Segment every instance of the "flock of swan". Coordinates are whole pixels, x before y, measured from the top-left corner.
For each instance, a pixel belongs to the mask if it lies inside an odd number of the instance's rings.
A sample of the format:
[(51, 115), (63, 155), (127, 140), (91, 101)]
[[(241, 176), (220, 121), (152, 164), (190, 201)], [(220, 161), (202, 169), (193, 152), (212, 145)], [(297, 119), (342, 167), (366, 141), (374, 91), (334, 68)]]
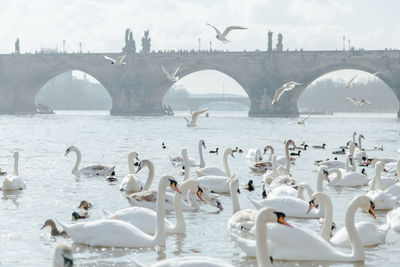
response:
[[(182, 182), (170, 175), (164, 175), (158, 179), (157, 190), (150, 190), (155, 178), (155, 167), (151, 160), (147, 159), (140, 160), (137, 152), (132, 151), (128, 156), (129, 173), (120, 182), (120, 189), (130, 206), (116, 211), (103, 210), (103, 219), (87, 220), (83, 222), (68, 223), (50, 219), (46, 220), (42, 228), (50, 227), (52, 236), (63, 238), (70, 238), (73, 242), (92, 246), (132, 248), (165, 247), (168, 234), (186, 234), (185, 211), (199, 212), (201, 205), (209, 205), (222, 211), (223, 207), (218, 199), (221, 194), (230, 194), (233, 210), (232, 216), (226, 223), (232, 239), (245, 254), (251, 257), (256, 257), (258, 266), (272, 266), (273, 260), (339, 262), (363, 261), (365, 257), (365, 247), (378, 245), (384, 243), (389, 229), (400, 233), (400, 184), (398, 178), (400, 171), (400, 159), (382, 158), (369, 158), (366, 151), (362, 146), (363, 135), (359, 135), (358, 143), (354, 132), (353, 139), (344, 146), (339, 148), (345, 150), (345, 161), (336, 160), (319, 160), (315, 162), (316, 168), (315, 188), (299, 179), (293, 169), (297, 156), (290, 156), (290, 150), (298, 149), (305, 151), (309, 147), (306, 143), (296, 147), (294, 140), (287, 140), (284, 145), (286, 156), (278, 157), (275, 153), (275, 149), (269, 145), (264, 148), (263, 153), (258, 149), (250, 149), (247, 154), (249, 171), (263, 176), (254, 183), (252, 179), (247, 184), (240, 184), (235, 172), (231, 172), (228, 160), (243, 151), (238, 149), (226, 148), (222, 157), (223, 169), (205, 163), (203, 155), (205, 147), (205, 140), (200, 140), (198, 144), (199, 161), (189, 157), (187, 149), (182, 147), (180, 155), (170, 157), (170, 161), (173, 166), (182, 170), (184, 177)], [(353, 188), (352, 192), (357, 192), (349, 203), (344, 218), (344, 226), (334, 234), (333, 207), (331, 198), (324, 190), (324, 182), (328, 187)], [(65, 156), (73, 152), (77, 155), (72, 171), (73, 175), (80, 178), (105, 179), (115, 178), (115, 167), (102, 164), (92, 164), (81, 167), (82, 154), (77, 147), (71, 146), (66, 149)], [(222, 260), (209, 257), (189, 256), (159, 261), (152, 266), (232, 266)], [(18, 172), (19, 155), (17, 151), (14, 155), (14, 176), (2, 173), (0, 186), (2, 191), (29, 190)], [(53, 266), (73, 266), (73, 251), (68, 244), (59, 244), (54, 248)], [(365, 212), (374, 218), (376, 209), (387, 213), (387, 220), (385, 224), (379, 225), (374, 222), (363, 220), (355, 223), (355, 217), (358, 210)], [(323, 224), (319, 234), (297, 222), (290, 222), (294, 218), (298, 220), (318, 220)], [(82, 201), (75, 219), (86, 218), (92, 206), (88, 201)], [(239, 192), (248, 189), (247, 198), (254, 208), (241, 210)], [(357, 165), (375, 169), (375, 175), (371, 178), (357, 169)], [(149, 175), (144, 183), (136, 174), (146, 168)], [(166, 213), (175, 213), (175, 223), (166, 218)], [(262, 195), (255, 195), (254, 187), (261, 187)], [(314, 149), (326, 150), (326, 144), (320, 146), (310, 146)], [(351, 252), (347, 253), (342, 248), (351, 248)], [(194, 174), (192, 178), (191, 168), (196, 168)], [(304, 191), (309, 195), (306, 199)], [(57, 223), (63, 229), (57, 228)]]

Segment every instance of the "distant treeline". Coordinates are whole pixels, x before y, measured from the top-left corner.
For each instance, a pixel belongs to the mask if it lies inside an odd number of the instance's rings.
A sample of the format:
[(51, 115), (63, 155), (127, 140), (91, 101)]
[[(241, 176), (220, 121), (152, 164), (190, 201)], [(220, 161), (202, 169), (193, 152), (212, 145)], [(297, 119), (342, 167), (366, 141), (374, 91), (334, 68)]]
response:
[[(329, 79), (317, 81), (317, 82), (311, 85), (304, 91), (299, 100), (298, 106), (301, 111), (319, 111), (342, 112), (397, 112), (399, 108), (399, 103), (395, 94), (390, 88), (379, 79), (370, 80), (366, 83), (354, 83), (351, 88), (347, 88), (339, 82)], [(367, 105), (357, 106), (351, 102), (344, 100), (349, 97), (354, 97), (358, 99), (364, 99), (368, 100), (373, 104)]]

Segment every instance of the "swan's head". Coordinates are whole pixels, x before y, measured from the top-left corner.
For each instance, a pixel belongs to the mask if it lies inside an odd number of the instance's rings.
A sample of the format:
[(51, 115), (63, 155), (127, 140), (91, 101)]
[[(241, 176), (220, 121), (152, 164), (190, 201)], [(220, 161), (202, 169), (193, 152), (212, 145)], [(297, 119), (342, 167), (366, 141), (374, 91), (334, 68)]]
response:
[(71, 247), (67, 245), (61, 244), (57, 245), (57, 246), (54, 251), (53, 258), (53, 266), (72, 267), (73, 265), (73, 255)]
[(271, 150), (272, 153), (273, 151), (273, 149), (271, 145), (268, 145), (264, 147), (263, 155), (264, 155), (269, 151), (267, 150)]
[(146, 166), (147, 166), (148, 162), (148, 160), (143, 160), (139, 162), (138, 167), (136, 173), (137, 173)]
[(356, 203), (363, 211), (367, 211), (370, 214), (376, 219), (375, 212), (374, 214), (375, 205), (368, 196), (362, 195), (359, 196), (357, 196), (352, 200), (356, 202)]
[(267, 222), (276, 222), (291, 227), (291, 225), (286, 222), (285, 219), (285, 214), (281, 212), (278, 212), (271, 208), (262, 208), (258, 213), (256, 217), (256, 222), (260, 222), (259, 221), (266, 223)]
[(178, 184), (176, 180), (170, 179), (168, 179), (168, 180), (170, 184), (169, 184), (171, 188), (175, 190), (177, 192), (181, 193), (180, 189), (177, 187), (177, 183)]
[(202, 145), (205, 150), (206, 148), (205, 141), (204, 140), (200, 140), (201, 147)]
[(77, 150), (75, 146), (71, 146), (67, 148), (65, 154), (65, 156), (69, 154), (70, 152), (75, 151)]
[(382, 173), (380, 172), (385, 171), (384, 165), (385, 166), (383, 162), (381, 161), (379, 161), (375, 163), (375, 169), (377, 173)]
[(360, 133), (359, 138), (361, 139), (365, 139), (365, 138), (362, 133), (361, 135)]
[(79, 203), (81, 204), (78, 206), (79, 209), (82, 208), (86, 210), (89, 210), (87, 209), (92, 208), (92, 204), (86, 201), (87, 200), (83, 200)]
[(47, 226), (51, 227), (52, 229), (56, 229), (56, 227), (55, 222), (51, 219), (47, 219), (43, 225), (40, 229), (41, 230)]
[(321, 192), (316, 192), (312, 194), (310, 198), (311, 200), (309, 202), (309, 207), (306, 213), (307, 215), (312, 209), (313, 208), (318, 208), (322, 201), (325, 200), (329, 199), (329, 198), (325, 193)]
[(199, 185), (196, 192), (196, 194), (201, 201), (203, 201), (203, 191), (201, 187)]
[(15, 153), (14, 151), (13, 157), (14, 155), (14, 159), (18, 159), (19, 157), (19, 153), (17, 150)]
[(236, 158), (234, 156), (234, 152), (238, 152), (238, 148), (237, 146), (235, 150), (234, 150), (231, 148), (227, 148), (225, 151), (225, 153), (230, 154), (232, 158)]
[(295, 142), (291, 139), (290, 139), (285, 142), (285, 143), (288, 148), (290, 144), (291, 145), (294, 147), (295, 147)]

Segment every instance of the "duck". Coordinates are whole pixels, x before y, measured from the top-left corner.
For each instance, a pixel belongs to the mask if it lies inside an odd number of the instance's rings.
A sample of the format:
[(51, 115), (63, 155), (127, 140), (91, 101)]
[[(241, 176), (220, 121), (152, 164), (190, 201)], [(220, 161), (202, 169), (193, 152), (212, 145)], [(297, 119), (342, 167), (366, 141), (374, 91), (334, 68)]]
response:
[[(148, 234), (154, 234), (156, 230), (157, 214), (155, 210), (142, 207), (130, 207), (118, 211), (113, 214), (103, 209), (104, 214), (107, 219), (114, 220), (121, 220), (129, 223), (133, 225)], [(176, 225), (167, 219), (165, 219), (165, 229), (166, 233), (183, 234), (186, 232), (186, 226), (183, 215), (182, 210), (182, 200), (181, 202), (182, 195), (188, 191), (196, 192), (197, 197), (203, 202), (203, 190), (199, 186), (197, 182), (193, 180), (187, 180), (180, 185), (179, 189), (181, 193), (176, 192), (174, 195), (174, 200), (173, 202), (176, 219)]]
[(0, 176), (6, 176), (7, 174), (7, 172), (6, 171), (2, 171), (0, 167)]
[(342, 173), (339, 169), (335, 168), (333, 168), (329, 170), (330, 175), (331, 174), (336, 174), (336, 177), (329, 182), (327, 186), (340, 187), (352, 187), (368, 185), (370, 179), (366, 176), (360, 173), (352, 172), (348, 172), (342, 175)]
[(74, 266), (73, 259), (73, 254), (71, 246), (64, 244), (57, 244), (57, 245), (54, 250), (53, 257), (53, 267), (72, 267)]
[[(292, 225), (292, 227), (283, 227), (277, 224), (271, 224), (271, 227), (268, 226), (268, 239), (266, 239), (265, 233), (260, 234), (258, 231), (256, 237), (257, 240), (261, 238), (270, 241), (267, 245), (271, 245), (271, 257), (276, 260), (302, 261), (337, 262), (350, 262), (363, 261), (365, 257), (365, 251), (354, 223), (355, 215), (358, 208), (368, 211), (373, 216), (375, 215), (373, 211), (373, 202), (367, 196), (361, 195), (352, 199), (346, 211), (345, 218), (345, 227), (349, 235), (350, 242), (352, 247), (352, 252), (347, 254), (339, 250), (316, 233), (303, 227), (299, 227)], [(249, 256), (254, 256), (259, 249), (253, 240), (238, 237), (234, 239), (242, 250)]]
[(226, 148), (223, 155), (223, 162), (224, 170), (219, 169), (221, 168), (215, 167), (206, 167), (198, 169), (195, 170), (196, 175), (199, 177), (210, 175), (223, 176), (231, 176), (231, 175), (227, 159), (228, 159), (229, 154), (232, 158), (234, 158), (233, 149), (231, 148)]
[(13, 156), (14, 158), (14, 175), (6, 175), (0, 183), (1, 187), (0, 185), (2, 191), (9, 191), (22, 190), (26, 189), (26, 185), (22, 177), (20, 176), (19, 175), (18, 168), (19, 156), (19, 152), (15, 152)]
[(244, 151), (237, 146), (236, 147), (233, 151), (234, 152), (241, 154), (244, 152)]
[[(204, 168), (205, 166), (205, 162), (203, 156), (203, 148), (206, 149), (205, 141), (204, 140), (200, 140), (198, 144), (198, 150), (200, 161), (199, 163), (193, 159), (191, 158), (189, 158), (189, 162), (191, 167), (197, 167)], [(170, 155), (170, 160), (173, 166), (178, 167), (180, 167), (184, 165), (183, 158), (180, 156), (176, 156), (172, 158)]]
[(106, 177), (110, 175), (115, 175), (115, 166), (111, 167), (103, 164), (94, 164), (88, 165), (80, 169), (79, 169), (81, 161), (81, 154), (80, 150), (76, 147), (75, 146), (71, 146), (66, 149), (65, 157), (66, 156), (71, 152), (76, 152), (77, 156), (76, 162), (74, 167), (72, 170), (72, 174), (78, 177), (82, 175), (88, 177)]
[(337, 151), (333, 151), (332, 154), (346, 154), (346, 152), (344, 148), (342, 149)]
[(219, 148), (218, 147), (214, 150), (210, 150), (209, 153), (211, 153), (218, 154)]
[[(272, 258), (269, 256), (267, 238), (267, 228), (266, 224), (273, 222), (284, 225), (289, 228), (290, 226), (285, 220), (285, 214), (281, 212), (278, 212), (273, 209), (269, 208), (264, 208), (258, 212), (255, 220), (256, 230), (256, 234), (257, 238), (254, 245), (257, 249), (255, 254), (257, 258), (257, 263), (258, 267), (272, 267), (271, 260)], [(156, 263), (151, 266), (154, 267), (173, 267), (178, 266), (183, 267), (202, 266), (225, 267), (233, 267), (233, 266), (225, 262), (218, 259), (212, 257), (194, 256), (185, 256), (187, 257), (182, 257), (163, 260)]]
[(246, 185), (245, 183), (242, 187), (243, 187), (243, 189), (250, 191), (250, 192), (255, 190), (253, 181), (251, 178)]
[(299, 149), (297, 153), (294, 152), (290, 153), (290, 156), (300, 156), (301, 152), (301, 149), (300, 151)]
[(66, 238), (69, 237), (67, 233), (63, 230), (58, 230), (55, 223), (52, 219), (47, 219), (43, 225), (40, 229), (41, 230), (48, 226), (51, 228), (51, 233), (50, 231), (51, 236), (55, 237), (56, 236), (61, 236)]
[[(120, 191), (123, 191), (127, 193), (127, 194), (136, 193), (141, 191), (145, 191), (149, 190), (154, 179), (154, 167), (153, 163), (149, 160), (145, 159), (145, 160), (140, 161), (138, 167), (136, 171), (136, 173), (132, 173), (125, 176), (121, 183), (120, 187)], [(147, 179), (145, 184), (134, 174), (136, 174), (141, 170), (145, 168), (146, 166), (149, 170)]]
[(322, 146), (318, 145), (313, 145), (312, 148), (317, 149), (325, 149), (326, 148), (326, 144), (324, 143), (323, 142)]
[(108, 220), (104, 219), (87, 222), (76, 223), (72, 225), (67, 225), (60, 222), (60, 224), (75, 243), (86, 244), (91, 246), (110, 247), (135, 248), (153, 247), (158, 246), (165, 247), (166, 243), (165, 229), (165, 225), (164, 221), (165, 217), (165, 195), (167, 186), (171, 186), (176, 188), (177, 183), (174, 177), (166, 175), (161, 178), (158, 186), (157, 199), (157, 226), (155, 235), (149, 235), (131, 224), (120, 220)]
[(162, 149), (166, 149), (167, 148), (164, 142), (162, 144)]
[(89, 202), (85, 200), (83, 200), (80, 202), (80, 206), (79, 204), (78, 209), (82, 209), (80, 208), (84, 209), (89, 210), (87, 209), (92, 208), (92, 204)]
[(72, 220), (75, 221), (79, 220), (80, 219), (85, 219), (89, 217), (88, 212), (88, 210), (87, 210), (81, 209), (83, 210), (79, 210), (76, 212), (75, 210), (72, 214)]

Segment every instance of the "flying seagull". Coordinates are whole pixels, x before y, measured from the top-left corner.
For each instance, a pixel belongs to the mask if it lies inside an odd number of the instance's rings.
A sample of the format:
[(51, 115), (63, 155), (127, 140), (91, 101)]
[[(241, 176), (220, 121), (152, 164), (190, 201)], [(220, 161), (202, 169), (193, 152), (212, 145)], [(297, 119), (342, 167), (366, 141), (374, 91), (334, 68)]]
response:
[(185, 119), (187, 123), (187, 127), (197, 127), (196, 123), (198, 119), (199, 116), (203, 113), (209, 110), (207, 109), (209, 108), (206, 108), (195, 112), (191, 115), (192, 117), (191, 116), (191, 121), (185, 117), (183, 118)]
[(291, 82), (286, 83), (280, 88), (276, 90), (273, 100), (271, 104), (273, 105), (277, 103), (282, 95), (285, 91), (289, 91), (293, 89), (296, 85), (301, 85), (303, 84), (299, 83), (293, 81), (289, 81)]
[(344, 87), (351, 88), (351, 85), (355, 79), (358, 75), (357, 73), (347, 84), (343, 84), (346, 86)]
[(358, 102), (356, 98), (354, 97), (349, 97), (351, 98), (346, 98), (346, 100), (351, 102), (357, 105), (358, 105)]
[(384, 73), (381, 71), (379, 71), (372, 74), (375, 76), (377, 76)]
[(216, 39), (223, 42), (223, 43), (230, 42), (227, 38), (226, 40), (226, 38), (230, 31), (235, 30), (243, 30), (248, 29), (247, 27), (239, 26), (230, 26), (226, 28), (222, 34), (221, 33), (216, 27), (212, 25), (207, 23), (206, 25), (211, 26), (216, 31), (217, 35), (216, 34)]
[(110, 64), (119, 65), (126, 65), (126, 62), (122, 61), (125, 59), (126, 55), (123, 55), (117, 58), (117, 60), (116, 60), (105, 55), (104, 54), (104, 58), (109, 61), (112, 63)]
[(356, 105), (360, 106), (364, 104), (372, 105), (371, 104), (371, 102), (365, 99), (360, 99), (362, 100), (357, 101), (357, 99), (353, 97), (349, 98), (346, 98), (346, 100), (351, 102), (355, 104)]
[(360, 106), (364, 104), (372, 105), (370, 104), (373, 104), (369, 101), (364, 99), (361, 99), (358, 104)]
[(167, 79), (171, 82), (177, 82), (179, 79), (178, 75), (177, 77), (176, 75), (181, 67), (182, 66), (182, 62), (176, 69), (174, 73), (172, 74), (171, 74), (166, 70), (164, 66), (162, 66), (163, 71), (165, 74)]
[(298, 124), (301, 125), (305, 125), (305, 121), (312, 116), (311, 115), (310, 113), (307, 117), (300, 121), (298, 121)]

